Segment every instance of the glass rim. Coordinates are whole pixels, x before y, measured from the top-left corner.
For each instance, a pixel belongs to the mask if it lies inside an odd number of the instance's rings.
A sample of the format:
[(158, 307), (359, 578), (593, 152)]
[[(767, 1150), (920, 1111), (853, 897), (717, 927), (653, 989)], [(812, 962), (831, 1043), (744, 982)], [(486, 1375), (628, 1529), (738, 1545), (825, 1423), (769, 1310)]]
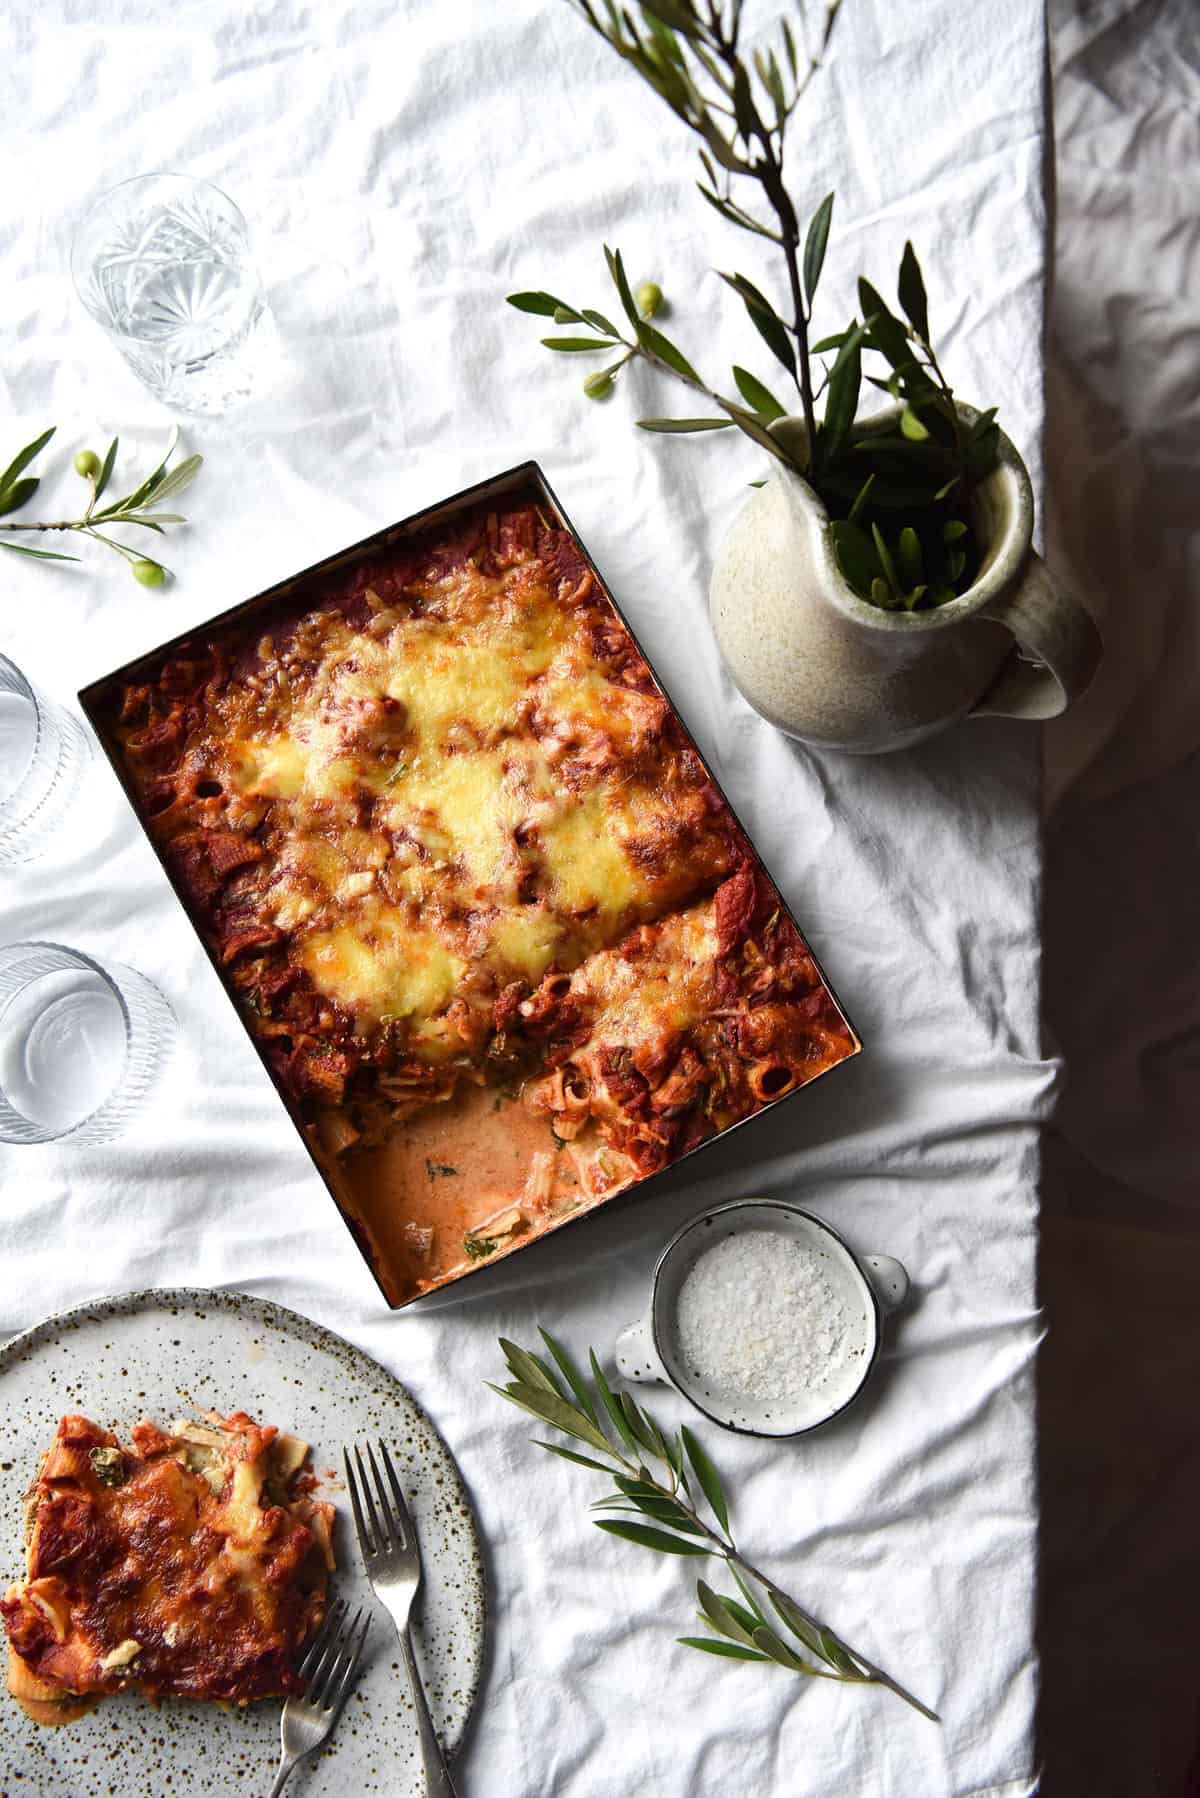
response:
[[(95, 1121), (109, 1104), (125, 1076), (133, 1037), (133, 1022), (127, 1002), (118, 984), (103, 964), (85, 952), (68, 945), (45, 939), (24, 939), (0, 945), (0, 963), (12, 952), (24, 950), (48, 950), (99, 976), (119, 1006), (124, 1030), (124, 1050), (121, 1067), (104, 1097), (94, 1108), (65, 1129), (57, 1130), (50, 1129), (25, 1116), (1, 1090), (0, 1098), (9, 1111), (38, 1133), (41, 1144), (64, 1141)], [(27, 985), (47, 977), (47, 972), (35, 976)]]
[(126, 177), (103, 190), (92, 198), (79, 216), (72, 233), (69, 255), (70, 274), (79, 300), (94, 318), (86, 290), (86, 278), (80, 275), (79, 252), (86, 230), (102, 209), (116, 196), (128, 189), (162, 181), (184, 182), (195, 188), (204, 188), (215, 194), (231, 211), (249, 239), (249, 226), (244, 213), (233, 198), (217, 183), (204, 176), (193, 175), (181, 170), (160, 169)]
[(22, 691), (21, 695), (32, 707), (35, 728), (28, 763), (12, 791), (0, 794), (0, 836), (25, 828), (36, 814), (41, 802), (35, 798), (33, 805), (25, 810), (17, 811), (22, 791), (27, 789), (36, 769), (38, 753), (46, 734), (47, 710), (37, 690), (18, 665), (0, 651), (0, 664), (14, 676)]

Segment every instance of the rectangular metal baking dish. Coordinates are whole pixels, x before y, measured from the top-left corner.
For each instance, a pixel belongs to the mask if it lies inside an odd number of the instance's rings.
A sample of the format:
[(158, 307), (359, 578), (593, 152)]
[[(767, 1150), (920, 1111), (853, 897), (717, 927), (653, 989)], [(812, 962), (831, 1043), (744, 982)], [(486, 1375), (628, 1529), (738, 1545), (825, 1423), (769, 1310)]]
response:
[[(168, 654), (207, 632), (240, 624), (304, 589), (308, 583), (349, 566), (380, 549), (438, 525), (464, 510), (521, 494), (536, 494), (538, 502), (575, 539), (600, 589), (641, 654), (687, 738), (734, 818), (738, 817), (679, 715), (670, 695), (537, 462), (528, 460), (396, 523), (200, 623), (82, 688), (78, 700), (168, 880), (193, 924), (188, 900), (140, 815), (118, 745), (108, 729), (106, 702), (114, 690), (153, 670)], [(396, 1310), (443, 1292), (494, 1262), (470, 1266), (432, 1291), (396, 1302), (391, 1299), (359, 1229), (343, 1208), (324, 1168), (312, 1151), (298, 1108), (275, 1080), (260, 1043), (247, 1031), (274, 1089), (287, 1110), (314, 1165), (390, 1307)], [(692, 1157), (807, 1090), (816, 1081), (808, 1081), (689, 1150), (665, 1168), (643, 1177), (584, 1210), (572, 1212), (506, 1251), (513, 1254), (617, 1199), (639, 1194)], [(862, 1042), (816, 957), (812, 960), (855, 1043), (846, 1060), (861, 1051)], [(199, 938), (242, 1028), (246, 1028), (218, 959), (197, 928)], [(780, 894), (780, 904), (804, 938), (804, 932)], [(776, 884), (751, 844), (759, 868)]]

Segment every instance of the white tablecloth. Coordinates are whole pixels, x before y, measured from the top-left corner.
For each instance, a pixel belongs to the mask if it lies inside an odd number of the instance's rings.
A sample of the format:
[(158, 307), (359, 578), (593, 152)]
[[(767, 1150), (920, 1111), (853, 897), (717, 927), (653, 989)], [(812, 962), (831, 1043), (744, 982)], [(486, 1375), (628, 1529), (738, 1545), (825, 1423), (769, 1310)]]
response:
[[(0, 1150), (1, 1330), (85, 1297), (156, 1284), (217, 1284), (273, 1296), (346, 1333), (405, 1379), (438, 1420), (472, 1488), (489, 1549), (494, 1623), (490, 1674), (461, 1778), (466, 1793), (512, 1798), (630, 1793), (952, 1798), (1032, 1789), (1034, 1501), (1032, 1458), (1036, 1129), (1054, 1079), (1037, 1040), (1039, 859), (1035, 741), (1018, 727), (971, 725), (903, 756), (860, 762), (803, 751), (758, 721), (725, 680), (705, 619), (705, 581), (714, 547), (760, 468), (753, 446), (727, 437), (670, 443), (632, 430), (635, 412), (673, 410), (677, 396), (638, 374), (607, 407), (583, 399), (578, 364), (551, 366), (535, 324), (503, 307), (506, 291), (543, 284), (608, 310), (600, 242), (620, 244), (634, 276), (662, 281), (681, 343), (714, 372), (736, 359), (775, 377), (713, 265), (771, 278), (754, 241), (732, 235), (695, 195), (693, 144), (565, 6), (538, 0), (443, 7), (430, 0), (156, 6), (152, 0), (47, 1), (10, 11), (0, 73), (8, 202), (0, 232), (5, 450), (58, 422), (41, 501), (71, 503), (70, 451), (119, 431), (127, 472), (162, 442), (168, 422), (80, 313), (65, 268), (72, 223), (92, 190), (163, 165), (218, 179), (251, 216), (288, 356), (283, 386), (237, 417), (187, 428), (209, 460), (166, 553), (179, 581), (154, 594), (98, 552), (79, 570), (3, 562), (0, 642), (59, 698), (135, 653), (415, 507), (533, 454), (543, 463), (804, 925), (868, 1046), (859, 1061), (680, 1172), (650, 1200), (622, 1204), (472, 1282), (451, 1302), (389, 1315), (108, 774), (91, 787), (82, 835), (51, 861), (0, 875), (0, 938), (53, 937), (138, 964), (172, 997), (186, 1045), (171, 1092), (137, 1130), (111, 1147)], [(735, 1494), (737, 1533), (756, 1560), (944, 1714), (939, 1729), (889, 1697), (711, 1661), (674, 1644), (689, 1628), (690, 1569), (596, 1534), (585, 1513), (600, 1481), (529, 1446), (530, 1427), (483, 1386), (498, 1370), (497, 1334), (532, 1340), (538, 1322), (607, 1356), (618, 1327), (641, 1309), (654, 1253), (677, 1223), (710, 1201), (746, 1192), (792, 1194), (830, 1218), (859, 1248), (898, 1254), (915, 1284), (869, 1398), (830, 1431), (790, 1446), (704, 1433)], [(843, 323), (860, 267), (888, 290), (906, 235), (919, 245), (948, 366), (963, 396), (993, 404), (1037, 468), (1044, 215), (1042, 20), (1035, 0), (989, 8), (852, 0), (792, 145), (791, 176), (803, 202), (839, 189), (821, 321)]]

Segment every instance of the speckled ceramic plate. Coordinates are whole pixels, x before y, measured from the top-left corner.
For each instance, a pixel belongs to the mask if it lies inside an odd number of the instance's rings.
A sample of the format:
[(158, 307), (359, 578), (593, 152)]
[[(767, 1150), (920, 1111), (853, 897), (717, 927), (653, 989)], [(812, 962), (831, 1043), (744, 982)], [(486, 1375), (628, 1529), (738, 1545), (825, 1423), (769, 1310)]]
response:
[[(77, 1410), (123, 1435), (143, 1414), (161, 1422), (200, 1408), (240, 1409), (307, 1438), (317, 1474), (339, 1467), (343, 1442), (387, 1437), (417, 1524), (426, 1574), (417, 1646), (434, 1721), (452, 1749), (461, 1741), (481, 1680), (485, 1624), (484, 1582), (476, 1527), (458, 1471), (436, 1429), (406, 1389), (367, 1355), (299, 1314), (252, 1296), (204, 1290), (158, 1290), (92, 1303), (45, 1320), (0, 1348), (0, 1587), (23, 1572), (21, 1500), (61, 1414)], [(34, 1726), (6, 1694), (0, 1695), (0, 1790), (36, 1798), (164, 1798), (164, 1794), (261, 1794), (269, 1788), (278, 1757), (280, 1704), (270, 1700), (239, 1711), (169, 1700), (156, 1707), (128, 1692), (111, 1698), (74, 1724), (51, 1729)], [(367, 1663), (329, 1745), (293, 1774), (287, 1790), (298, 1798), (416, 1797), (424, 1791), (411, 1703), (390, 1620), (373, 1601), (360, 1567), (344, 1485), (322, 1480), (321, 1491), (338, 1505), (336, 1594), (374, 1605)]]

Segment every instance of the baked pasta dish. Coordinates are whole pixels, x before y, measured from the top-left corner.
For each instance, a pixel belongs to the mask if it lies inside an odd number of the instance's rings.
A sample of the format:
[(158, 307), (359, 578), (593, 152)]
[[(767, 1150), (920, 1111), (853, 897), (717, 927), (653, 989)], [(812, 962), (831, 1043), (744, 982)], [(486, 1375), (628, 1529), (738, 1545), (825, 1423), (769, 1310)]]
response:
[(109, 730), (143, 816), (392, 1303), (399, 1303), (634, 1183), (856, 1051), (857, 1045), (781, 900), (572, 535), (532, 503), (476, 510), (310, 578), (303, 589), (165, 655), (117, 693)]
[(9, 1648), (8, 1689), (39, 1722), (64, 1722), (100, 1698), (130, 1687), (148, 1695), (244, 1702), (301, 1689), (294, 1670), (325, 1612), (333, 1507), (302, 1490), (314, 1482), (302, 1472), (308, 1445), (239, 1413), (173, 1422), (166, 1432), (147, 1420), (134, 1425), (129, 1445), (80, 1415), (63, 1416), (26, 1499), (27, 1576), (0, 1601)]

